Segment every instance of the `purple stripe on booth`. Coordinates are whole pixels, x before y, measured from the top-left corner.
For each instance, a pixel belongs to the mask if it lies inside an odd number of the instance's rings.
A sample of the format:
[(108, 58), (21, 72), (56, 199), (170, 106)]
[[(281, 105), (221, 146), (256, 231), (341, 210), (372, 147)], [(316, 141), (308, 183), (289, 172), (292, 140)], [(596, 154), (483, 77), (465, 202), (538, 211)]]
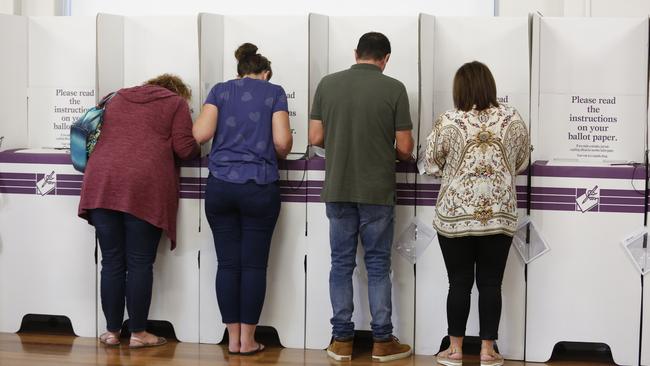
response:
[(599, 212), (622, 213), (643, 213), (643, 206), (618, 205), (614, 205), (600, 204), (599, 207)]
[(637, 190), (631, 189), (633, 190), (611, 189), (600, 189), (600, 197), (606, 196), (627, 197), (635, 197), (639, 198), (643, 200), (644, 199), (643, 194), (643, 187), (640, 187), (640, 191), (638, 187)]
[(308, 165), (307, 160), (303, 159), (298, 159), (300, 160), (279, 160), (278, 163), (278, 168), (281, 170), (298, 170), (302, 171), (307, 169)]
[(643, 207), (645, 201), (643, 197), (636, 198), (616, 197), (603, 197), (601, 193), (600, 202), (599, 200), (600, 205), (605, 204), (630, 205)]
[(0, 186), (9, 187), (35, 187), (35, 183), (36, 181), (35, 179), (27, 180), (5, 179), (0, 179)]
[(414, 161), (404, 162), (401, 161), (397, 162), (396, 167), (395, 169), (397, 173), (416, 173), (418, 172), (416, 162)]
[(61, 152), (62, 153), (26, 153), (7, 151), (0, 152), (0, 163), (14, 163), (37, 164), (72, 164), (69, 154)]
[(36, 194), (36, 189), (35, 187), (31, 188), (23, 187), (1, 187), (0, 185), (0, 193), (15, 194)]
[(34, 173), (22, 173), (4, 172), (0, 172), (0, 179), (16, 179), (31, 180), (35, 181), (36, 179), (36, 174)]
[(284, 202), (301, 203), (305, 203), (307, 198), (307, 196), (301, 195), (281, 195), (281, 201)]
[(201, 199), (203, 195), (201, 192), (180, 192), (180, 195), (179, 195), (181, 199)]
[(181, 184), (180, 187), (180, 191), (185, 192), (198, 192), (202, 191), (202, 189), (200, 185), (196, 184)]
[(419, 206), (435, 206), (437, 200), (436, 199), (418, 198), (416, 200), (416, 205)]
[(533, 194), (540, 194), (551, 195), (549, 194), (558, 195), (567, 195), (576, 197), (575, 196), (576, 192), (576, 188), (567, 188), (545, 187), (532, 187), (531, 192)]
[(531, 205), (531, 209), (536, 210), (544, 210), (565, 211), (576, 211), (575, 203), (572, 204), (558, 203), (532, 202)]
[(576, 197), (575, 195), (570, 196), (558, 195), (542, 195), (534, 194), (532, 195), (531, 196), (531, 202), (542, 202), (565, 203), (575, 203)]
[(57, 174), (57, 181), (63, 181), (61, 180), (67, 181), (83, 182), (83, 174)]
[(307, 170), (324, 171), (325, 169), (325, 159), (318, 157), (314, 157), (307, 161)]
[(313, 188), (322, 188), (324, 184), (324, 181), (320, 181), (310, 180), (307, 182), (308, 187)]
[(72, 188), (80, 190), (83, 182), (60, 181), (57, 177), (56, 187), (57, 189), (62, 188)]
[(307, 202), (310, 203), (322, 203), (320, 196), (310, 195), (308, 196), (307, 197)]
[(57, 187), (56, 190), (56, 195), (75, 196), (80, 196), (81, 191), (80, 189), (76, 189), (60, 188)]

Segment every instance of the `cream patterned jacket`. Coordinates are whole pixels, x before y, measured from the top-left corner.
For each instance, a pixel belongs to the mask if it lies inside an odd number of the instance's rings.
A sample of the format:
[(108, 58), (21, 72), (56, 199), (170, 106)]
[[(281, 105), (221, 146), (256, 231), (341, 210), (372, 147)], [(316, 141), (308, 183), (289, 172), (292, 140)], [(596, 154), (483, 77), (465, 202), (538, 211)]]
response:
[(515, 182), (517, 174), (527, 168), (530, 149), (528, 130), (516, 109), (501, 105), (479, 112), (475, 110), (466, 112), (457, 110), (451, 110), (444, 113), (434, 122), (433, 129), (427, 140), (424, 165), (427, 173), (441, 176), (442, 182), (435, 209), (436, 213), (433, 222), (434, 228), (441, 234), (448, 237), (475, 236), (498, 234), (513, 235), (517, 224), (517, 198)]

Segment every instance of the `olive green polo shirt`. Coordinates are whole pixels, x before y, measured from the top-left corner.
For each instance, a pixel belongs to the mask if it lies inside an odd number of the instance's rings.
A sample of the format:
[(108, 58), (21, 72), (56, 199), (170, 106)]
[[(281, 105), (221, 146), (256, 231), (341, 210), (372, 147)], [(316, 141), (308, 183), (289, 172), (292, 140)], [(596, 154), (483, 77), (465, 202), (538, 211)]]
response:
[(395, 205), (395, 173), (396, 153), (394, 145), (396, 131), (411, 130), (412, 126), (406, 89), (401, 82), (383, 74), (378, 66), (370, 64), (356, 64), (349, 69), (326, 76), (320, 81), (315, 94), (310, 119), (322, 120), (324, 129), (324, 141), (326, 152), (326, 177), (321, 197), (324, 202), (351, 202), (367, 204)]

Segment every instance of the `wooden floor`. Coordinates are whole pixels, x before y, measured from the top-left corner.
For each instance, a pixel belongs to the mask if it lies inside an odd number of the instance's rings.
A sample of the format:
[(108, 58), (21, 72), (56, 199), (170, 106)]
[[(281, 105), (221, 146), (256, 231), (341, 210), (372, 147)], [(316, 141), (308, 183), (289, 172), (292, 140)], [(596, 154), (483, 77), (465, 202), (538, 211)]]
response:
[[(171, 342), (163, 347), (134, 350), (130, 350), (126, 347), (107, 348), (100, 344), (93, 338), (83, 338), (66, 335), (60, 335), (33, 333), (24, 333), (16, 334), (0, 333), (0, 366), (42, 366), (64, 365), (68, 366), (87, 365), (134, 365), (223, 366), (274, 365), (379, 365), (371, 361), (370, 350), (355, 350), (353, 362), (339, 363), (329, 360), (324, 351), (287, 349), (273, 346), (256, 356), (228, 356), (226, 346)], [(558, 360), (544, 364), (540, 363), (527, 363), (507, 360), (506, 365), (515, 366), (527, 365), (582, 366), (590, 365), (595, 366), (612, 364), (592, 360), (582, 361), (562, 361)], [(412, 365), (435, 365), (434, 358), (430, 356), (415, 356), (408, 359), (393, 362), (386, 364), (395, 366)], [(468, 355), (463, 363), (467, 366), (479, 365), (478, 356)]]

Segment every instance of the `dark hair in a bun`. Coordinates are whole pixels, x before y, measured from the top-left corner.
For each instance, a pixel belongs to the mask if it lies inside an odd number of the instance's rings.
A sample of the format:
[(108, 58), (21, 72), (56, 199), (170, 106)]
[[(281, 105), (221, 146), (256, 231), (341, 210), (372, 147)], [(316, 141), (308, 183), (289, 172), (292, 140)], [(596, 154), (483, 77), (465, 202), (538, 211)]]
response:
[(271, 63), (268, 59), (257, 52), (258, 48), (256, 45), (249, 43), (243, 43), (235, 52), (235, 57), (238, 61), (237, 70), (239, 77), (242, 77), (249, 74), (258, 74), (265, 71), (269, 71), (269, 80), (272, 74)]

